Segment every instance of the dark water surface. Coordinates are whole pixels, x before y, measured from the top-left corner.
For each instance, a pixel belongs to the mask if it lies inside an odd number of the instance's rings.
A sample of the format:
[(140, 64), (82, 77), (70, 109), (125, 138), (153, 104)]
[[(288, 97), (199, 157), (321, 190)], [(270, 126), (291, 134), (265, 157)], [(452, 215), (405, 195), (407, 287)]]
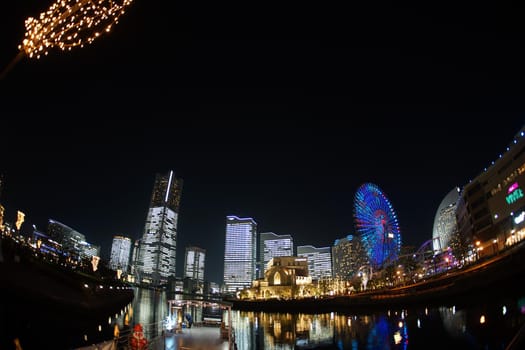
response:
[[(518, 296), (479, 300), (468, 303), (406, 309), (392, 309), (364, 311), (357, 313), (335, 311), (316, 314), (308, 313), (292, 313), (232, 311), (232, 321), (235, 332), (237, 348), (249, 350), (288, 349), (506, 349), (525, 320), (525, 291), (522, 298)], [(94, 315), (88, 318), (79, 319), (49, 315), (40, 315), (38, 309), (19, 308), (4, 298), (1, 304), (3, 330), (18, 334), (24, 350), (45, 348), (62, 349), (72, 349), (112, 339), (115, 325), (122, 331), (138, 323), (143, 324), (146, 338), (152, 339), (162, 333), (163, 322), (168, 313), (166, 292), (135, 288), (135, 297), (132, 303), (111, 315)], [(15, 349), (11, 342), (3, 341), (1, 349)], [(196, 312), (195, 317), (197, 323), (203, 312)], [(11, 322), (6, 322), (6, 314), (12, 315)], [(177, 345), (173, 343), (173, 349), (177, 349)]]

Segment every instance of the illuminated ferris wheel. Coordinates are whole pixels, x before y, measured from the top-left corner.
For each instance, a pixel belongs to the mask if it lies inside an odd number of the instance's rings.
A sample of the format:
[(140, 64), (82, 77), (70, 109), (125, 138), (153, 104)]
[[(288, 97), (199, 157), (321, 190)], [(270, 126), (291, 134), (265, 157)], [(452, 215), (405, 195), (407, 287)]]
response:
[(399, 254), (401, 243), (401, 236), (396, 215), (392, 206), (389, 200), (376, 184), (368, 183), (364, 183), (358, 189), (355, 195), (354, 202), (354, 213), (355, 227), (363, 242), (371, 266), (375, 268), (380, 268), (389, 263), (396, 260)]

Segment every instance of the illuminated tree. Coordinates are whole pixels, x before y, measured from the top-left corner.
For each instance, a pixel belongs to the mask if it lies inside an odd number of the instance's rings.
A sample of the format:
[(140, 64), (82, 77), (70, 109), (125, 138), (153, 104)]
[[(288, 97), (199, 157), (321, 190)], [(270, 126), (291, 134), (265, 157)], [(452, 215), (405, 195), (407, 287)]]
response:
[(82, 47), (87, 44), (91, 44), (94, 40), (104, 33), (110, 32), (112, 28), (118, 21), (119, 17), (125, 13), (126, 7), (130, 5), (133, 0), (57, 0), (47, 11), (40, 13), (38, 18), (29, 17), (25, 21), (25, 37), (19, 47), (20, 52), (0, 76), (1, 79), (24, 55), (30, 58), (39, 58), (43, 55), (47, 55), (50, 49), (54, 47), (63, 50), (70, 50), (74, 47)]

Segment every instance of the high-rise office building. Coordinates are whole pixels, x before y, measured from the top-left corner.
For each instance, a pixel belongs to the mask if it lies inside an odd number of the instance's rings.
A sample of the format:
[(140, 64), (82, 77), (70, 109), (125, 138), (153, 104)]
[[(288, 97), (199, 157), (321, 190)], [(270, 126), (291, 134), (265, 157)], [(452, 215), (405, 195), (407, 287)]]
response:
[(176, 178), (173, 171), (162, 174), (156, 174), (151, 200), (139, 251), (139, 256), (137, 266), (138, 271), (136, 271), (143, 282), (157, 285), (166, 283), (169, 277), (175, 277), (176, 269), (176, 249), (178, 216), (182, 189), (182, 179)]
[(120, 269), (125, 272), (127, 271), (129, 263), (131, 250), (131, 239), (120, 235), (115, 235), (113, 238), (111, 250), (110, 261), (110, 267), (114, 270)]
[(94, 256), (100, 257), (100, 246), (89, 243), (83, 240), (80, 244), (80, 257), (83, 259), (90, 259)]
[(201, 283), (204, 282), (205, 260), (205, 255), (206, 251), (200, 247), (191, 246), (186, 248), (185, 256), (184, 277), (190, 278), (197, 281)]
[(251, 218), (240, 218), (236, 216), (227, 216), (225, 244), (224, 265), (224, 284), (226, 292), (233, 292), (250, 286), (255, 277), (256, 253), (256, 231), (257, 223)]
[(74, 259), (89, 259), (93, 256), (100, 256), (100, 246), (95, 245), (87, 242), (84, 235), (64, 224), (53, 219), (49, 219), (48, 222), (47, 232), (50, 238), (60, 245), (63, 253)]
[(81, 257), (82, 246), (82, 242), (85, 242), (85, 235), (82, 234), (68, 226), (62, 223), (52, 219), (48, 220), (47, 232), (50, 238), (60, 244), (64, 253), (73, 255), (77, 257)]
[(515, 135), (504, 151), (500, 154), (498, 158), (487, 165), (481, 173), (464, 186), (460, 193), (456, 208), (457, 227), (458, 231), (457, 239), (461, 241), (459, 250), (464, 250), (465, 255), (486, 255), (495, 254), (505, 247), (513, 245), (525, 239), (525, 124)]
[(332, 270), (331, 251), (330, 247), (325, 247), (317, 248), (311, 245), (297, 246), (297, 257), (306, 257), (308, 261), (308, 266), (309, 274), (312, 278), (312, 280), (318, 280), (322, 278), (328, 278), (332, 277)]
[(333, 276), (336, 278), (340, 278), (344, 280), (349, 280), (358, 272), (360, 267), (364, 266), (368, 260), (365, 249), (361, 241), (359, 236), (352, 235), (348, 235), (340, 239), (336, 239), (332, 248), (332, 266)]
[(140, 269), (139, 264), (139, 255), (141, 239), (136, 239), (132, 247), (131, 258), (130, 263), (131, 267), (130, 270), (130, 274), (133, 275), (133, 278), (137, 277), (137, 278), (141, 276), (136, 272)]
[(291, 235), (278, 235), (272, 232), (259, 233), (259, 241), (257, 274), (258, 278), (263, 278), (268, 263), (273, 257), (289, 256), (293, 256), (293, 239)]

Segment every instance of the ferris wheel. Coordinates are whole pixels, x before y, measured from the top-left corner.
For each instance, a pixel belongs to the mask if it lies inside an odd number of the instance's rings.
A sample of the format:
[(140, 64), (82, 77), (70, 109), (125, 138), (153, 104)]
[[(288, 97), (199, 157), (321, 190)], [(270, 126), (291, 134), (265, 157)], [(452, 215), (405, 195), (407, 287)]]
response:
[(401, 236), (396, 214), (389, 200), (377, 185), (370, 183), (364, 183), (358, 189), (355, 195), (354, 202), (354, 216), (355, 228), (358, 234), (360, 234), (367, 256), (372, 267), (379, 268), (397, 259), (401, 245)]

